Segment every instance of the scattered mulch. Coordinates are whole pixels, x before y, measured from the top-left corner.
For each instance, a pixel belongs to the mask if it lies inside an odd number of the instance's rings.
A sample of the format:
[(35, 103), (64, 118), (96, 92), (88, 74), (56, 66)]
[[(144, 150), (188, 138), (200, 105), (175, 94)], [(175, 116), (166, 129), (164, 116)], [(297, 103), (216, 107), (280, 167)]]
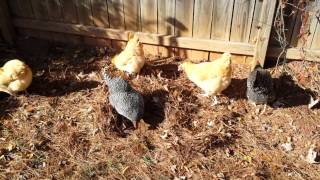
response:
[[(14, 97), (2, 96), (0, 102), (0, 179), (117, 179), (278, 179), (317, 179), (320, 175), (320, 165), (310, 164), (305, 160), (308, 150), (313, 144), (320, 146), (320, 108), (308, 109), (309, 94), (316, 95), (319, 91), (316, 84), (320, 65), (303, 61), (287, 63), (287, 75), (280, 77), (278, 69), (270, 68), (276, 80), (278, 100), (281, 106), (277, 108), (268, 107), (261, 115), (262, 106), (255, 107), (245, 98), (246, 80), (250, 68), (245, 65), (233, 65), (233, 82), (221, 97), (222, 104), (212, 107), (210, 98), (200, 97), (201, 90), (188, 80), (184, 73), (177, 72), (177, 67), (181, 60), (176, 58), (149, 57), (146, 65), (138, 78), (129, 76), (116, 70), (110, 63), (110, 58), (115, 52), (107, 48), (79, 47), (56, 44), (38, 44), (33, 41), (34, 48), (20, 43), (17, 49), (0, 46), (0, 65), (12, 58), (20, 58), (29, 64), (34, 74), (34, 80), (29, 90)], [(108, 91), (101, 80), (101, 73), (105, 67), (115, 76), (121, 76), (129, 81), (132, 86), (144, 95), (146, 106), (146, 113), (137, 130), (132, 130), (130, 122), (116, 114), (107, 102)], [(289, 152), (282, 148), (284, 143), (291, 143), (293, 148)]]

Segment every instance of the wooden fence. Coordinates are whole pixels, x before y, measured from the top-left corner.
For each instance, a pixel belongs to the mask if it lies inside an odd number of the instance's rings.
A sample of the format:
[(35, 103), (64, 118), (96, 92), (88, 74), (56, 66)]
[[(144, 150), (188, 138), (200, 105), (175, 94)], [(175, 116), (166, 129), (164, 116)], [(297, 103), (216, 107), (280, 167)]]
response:
[[(111, 45), (115, 47), (121, 46), (127, 38), (128, 30), (137, 32), (147, 51), (153, 54), (164, 56), (178, 55), (184, 57), (194, 59), (209, 59), (215, 56), (215, 52), (223, 52), (228, 51), (232, 53), (251, 57), (263, 64), (266, 56), (277, 57), (281, 50), (273, 40), (271, 31), (277, 0), (8, 0), (9, 10), (12, 14), (11, 21), (18, 33), (52, 40), (105, 45)], [(287, 57), (291, 59), (297, 59), (301, 58), (299, 47), (304, 46), (305, 58), (311, 60), (319, 60), (320, 54), (320, 25), (315, 13), (311, 14), (309, 24), (310, 34), (305, 45), (298, 40), (301, 23), (300, 15), (297, 13), (289, 17), (287, 25), (289, 29), (287, 33), (291, 45), (287, 52)], [(314, 13), (320, 6), (320, 0), (311, 0), (308, 7)]]

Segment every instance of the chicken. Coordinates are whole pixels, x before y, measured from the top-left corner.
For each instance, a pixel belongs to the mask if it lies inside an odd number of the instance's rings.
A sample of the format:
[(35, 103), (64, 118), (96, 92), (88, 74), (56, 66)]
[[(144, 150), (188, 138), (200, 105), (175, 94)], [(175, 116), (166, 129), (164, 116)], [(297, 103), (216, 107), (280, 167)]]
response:
[(129, 40), (125, 48), (121, 53), (117, 55), (112, 59), (112, 63), (114, 64), (116, 68), (122, 71), (124, 71), (130, 74), (138, 74), (144, 65), (145, 64), (145, 60), (144, 55), (143, 46), (139, 41), (139, 39), (137, 35), (133, 34), (130, 33), (128, 38)]
[(265, 112), (266, 104), (271, 103), (276, 99), (276, 96), (274, 88), (273, 80), (269, 72), (261, 67), (260, 65), (256, 65), (254, 69), (249, 75), (247, 79), (247, 89), (246, 94), (248, 99), (256, 105), (257, 104), (265, 104), (263, 112), (264, 110)]
[(179, 66), (179, 70), (184, 70), (188, 78), (205, 92), (205, 93), (201, 95), (207, 96), (214, 95), (214, 101), (212, 105), (215, 105), (219, 103), (217, 96), (230, 85), (231, 81), (232, 70), (231, 65), (231, 53), (224, 53), (220, 58), (215, 60), (211, 62), (205, 62), (196, 64), (189, 62), (184, 62)]
[(127, 81), (119, 77), (113, 78), (112, 78), (106, 73), (104, 73), (104, 79), (109, 89), (109, 101), (111, 105), (117, 112), (118, 113), (123, 116), (130, 120), (135, 128), (137, 127), (137, 121), (141, 119), (144, 113), (144, 103), (143, 96), (133, 89)]
[(1, 68), (0, 69), (0, 83), (1, 89), (5, 89), (12, 94), (22, 91), (26, 90), (30, 85), (32, 81), (32, 72), (28, 65), (21, 61), (17, 59), (13, 59), (5, 63), (3, 67)]

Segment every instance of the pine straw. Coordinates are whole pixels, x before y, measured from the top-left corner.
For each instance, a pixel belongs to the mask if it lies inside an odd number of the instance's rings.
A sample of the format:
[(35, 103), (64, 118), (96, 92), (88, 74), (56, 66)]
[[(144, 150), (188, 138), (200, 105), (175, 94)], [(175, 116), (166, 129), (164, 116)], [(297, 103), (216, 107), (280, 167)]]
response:
[[(278, 109), (269, 108), (262, 116), (245, 98), (245, 79), (249, 70), (245, 65), (234, 65), (234, 75), (232, 84), (222, 97), (222, 104), (215, 107), (210, 106), (211, 100), (198, 95), (202, 92), (183, 75), (177, 71), (178, 59), (150, 59), (138, 78), (128, 76), (115, 70), (109, 63), (109, 51), (91, 48), (76, 48), (63, 46), (51, 48), (48, 56), (34, 58), (27, 56), (23, 57), (34, 71), (35, 78), (27, 93), (22, 93), (16, 97), (9, 97), (1, 100), (0, 142), (0, 178), (5, 179), (17, 178), (26, 179), (50, 178), (55, 179), (151, 179), (171, 179), (175, 178), (206, 179), (228, 178), (283, 179), (314, 179), (320, 176), (319, 166), (309, 164), (302, 159), (312, 143), (319, 143), (319, 110), (308, 110), (305, 102)], [(108, 103), (108, 92), (101, 80), (101, 72), (105, 65), (114, 76), (122, 76), (130, 81), (133, 87), (145, 95), (146, 113), (137, 130), (132, 130), (131, 124), (114, 112)], [(292, 137), (295, 147), (292, 152), (286, 153), (281, 149), (281, 144), (286, 142), (287, 137)], [(17, 57), (16, 52), (6, 53), (6, 57)], [(281, 100), (285, 100), (291, 94), (284, 94)], [(294, 91), (297, 97), (300, 91)]]

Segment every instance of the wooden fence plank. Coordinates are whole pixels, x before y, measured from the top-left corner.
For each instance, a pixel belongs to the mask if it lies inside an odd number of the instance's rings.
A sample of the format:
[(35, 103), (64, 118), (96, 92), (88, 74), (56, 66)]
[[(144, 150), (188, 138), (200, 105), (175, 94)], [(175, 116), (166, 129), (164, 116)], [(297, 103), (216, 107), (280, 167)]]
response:
[(315, 49), (320, 50), (320, 23), (318, 22), (314, 37), (312, 42), (311, 49)]
[(176, 11), (175, 31), (175, 35), (178, 36), (183, 36), (192, 37), (193, 21), (193, 13), (194, 15), (193, 9), (194, 1), (192, 0), (176, 0), (176, 6), (175, 13)]
[[(289, 59), (297, 60), (301, 60), (303, 59), (302, 56), (303, 55), (305, 60), (309, 61), (320, 62), (320, 50), (313, 50), (305, 49), (303, 53), (301, 50), (302, 49), (294, 48), (289, 48), (287, 49), (286, 58)], [(273, 57), (275, 58), (279, 57), (282, 50), (281, 48), (274, 47), (270, 47), (268, 50), (267, 56), (269, 57)]]
[[(126, 29), (125, 28), (125, 18), (123, 6), (123, 0), (107, 0), (108, 9), (108, 13), (109, 17), (110, 28), (122, 30)], [(126, 43), (122, 41), (118, 41), (114, 40), (112, 42), (112, 46), (116, 49), (120, 49), (124, 48)], [(115, 39), (117, 39), (116, 37)]]
[(141, 10), (142, 28), (142, 32), (157, 33), (158, 29), (157, 28), (157, 0), (141, 0)]
[[(156, 33), (158, 32), (157, 23), (158, 25), (157, 8), (157, 0), (141, 0), (141, 16), (142, 28), (142, 32), (151, 33)], [(159, 55), (158, 54), (158, 48), (157, 46), (149, 45), (144, 45), (144, 50), (145, 54)]]
[[(193, 13), (194, 5), (194, 1), (192, 0), (176, 0), (176, 7), (175, 11), (176, 15), (175, 20), (175, 35), (177, 36), (192, 37), (193, 23), (193, 19), (194, 11)], [(184, 49), (179, 49), (178, 48), (176, 56), (177, 55), (183, 58), (187, 58), (192, 55), (192, 51)]]
[(48, 20), (48, 10), (47, 6), (48, 0), (31, 0), (33, 10), (35, 18), (37, 19), (44, 20)]
[(316, 13), (320, 11), (320, 0), (316, 0), (315, 2), (312, 2), (312, 4), (310, 8), (310, 25), (309, 29), (310, 33), (307, 40), (306, 44), (306, 48), (311, 48), (313, 40), (316, 34), (317, 28), (317, 23), (319, 27), (318, 21), (319, 21), (317, 17), (316, 18)]
[(231, 35), (230, 39), (231, 41), (242, 42), (249, 42), (249, 40), (251, 25), (253, 17), (254, 8), (255, 2), (255, 0), (235, 0), (234, 3), (234, 9), (232, 22)]
[(75, 0), (60, 0), (60, 1), (62, 5), (62, 12), (64, 21), (70, 23), (77, 23), (78, 21), (76, 5)]
[(80, 24), (87, 25), (93, 25), (92, 16), (91, 5), (90, 0), (77, 0), (76, 6), (77, 6), (78, 21)]
[(233, 8), (234, 0), (216, 0), (214, 1), (213, 10), (213, 18), (211, 34), (211, 39), (226, 40), (228, 41), (230, 38), (230, 31), (231, 27), (232, 17)]
[[(222, 40), (229, 41), (230, 37), (232, 18), (234, 0), (215, 0), (213, 6), (213, 12), (211, 34), (211, 39)], [(214, 53), (212, 51), (209, 55), (209, 59), (216, 59), (217, 57), (217, 53)]]
[[(189, 37), (178, 37), (170, 35), (164, 35), (145, 33), (136, 33), (140, 38), (142, 43), (165, 46), (174, 47), (185, 48), (197, 50), (224, 52), (229, 51), (230, 53), (248, 55), (254, 55), (254, 46), (247, 43), (232, 42), (228, 42), (219, 40), (197, 39)], [(46, 31), (58, 32), (72, 34), (85, 36), (103, 38), (114, 39), (126, 41), (128, 36), (128, 32), (126, 31), (114, 29), (109, 29), (97, 27), (80, 25), (72, 24), (67, 24), (55, 22), (50, 22), (34, 20), (22, 19), (14, 19), (13, 22), (16, 27), (24, 28), (28, 28)]]
[(140, 23), (141, 17), (140, 0), (123, 0), (124, 5), (125, 23), (125, 29), (128, 30), (137, 31), (141, 31), (141, 21)]
[[(93, 19), (94, 25), (100, 27), (106, 27), (106, 28), (110, 27), (110, 25), (108, 15), (108, 10), (107, 1), (105, 0), (94, 0), (90, 2), (92, 3), (92, 9)], [(86, 39), (84, 40), (90, 44), (100, 46), (111, 46), (111, 40), (95, 38), (91, 38), (93, 39)]]
[(108, 16), (108, 12), (107, 1), (105, 0), (94, 0), (90, 2), (92, 3), (92, 9), (93, 21), (94, 25), (100, 27), (110, 27), (109, 22)]
[[(175, 0), (161, 0), (163, 1), (158, 1), (158, 34), (165, 35), (174, 35), (175, 27)], [(167, 57), (174, 56), (174, 54), (175, 48), (169, 47), (159, 47), (159, 55), (162, 57)]]
[(124, 19), (123, 4), (123, 0), (108, 0), (108, 10), (109, 16), (110, 28), (124, 30), (125, 26), (124, 25)]
[(21, 17), (29, 18), (33, 18), (34, 17), (32, 8), (30, 0), (18, 0), (19, 5), (21, 10)]
[(269, 1), (263, 1), (260, 18), (259, 25), (258, 25), (260, 28), (258, 32), (254, 55), (254, 64), (251, 65), (254, 66), (258, 63), (263, 67), (267, 51), (271, 30), (273, 18), (274, 16), (275, 8), (277, 1), (278, 0), (271, 0)]
[[(211, 0), (195, 0), (194, 14), (193, 31), (193, 37), (195, 38), (199, 38), (210, 39), (211, 33), (212, 17), (213, 5), (213, 1)], [(204, 60), (208, 60), (209, 58), (209, 52), (197, 51), (192, 51), (191, 59)]]
[(253, 17), (252, 24), (251, 28), (250, 33), (249, 43), (254, 44), (255, 44), (257, 40), (257, 36), (259, 28), (260, 13), (261, 11), (263, 1), (259, 0), (256, 0), (255, 8)]
[(49, 0), (47, 5), (48, 11), (48, 16), (50, 20), (57, 21), (63, 21), (62, 10), (62, 5), (60, 1), (61, 0)]
[(8, 4), (11, 12), (14, 18), (15, 17), (22, 17), (21, 14), (21, 9), (19, 5), (19, 0), (11, 0), (7, 2), (9, 3)]
[(2, 35), (2, 36), (7, 43), (12, 44), (14, 43), (14, 30), (12, 24), (10, 15), (8, 9), (8, 5), (5, 0), (0, 0), (0, 32)]

